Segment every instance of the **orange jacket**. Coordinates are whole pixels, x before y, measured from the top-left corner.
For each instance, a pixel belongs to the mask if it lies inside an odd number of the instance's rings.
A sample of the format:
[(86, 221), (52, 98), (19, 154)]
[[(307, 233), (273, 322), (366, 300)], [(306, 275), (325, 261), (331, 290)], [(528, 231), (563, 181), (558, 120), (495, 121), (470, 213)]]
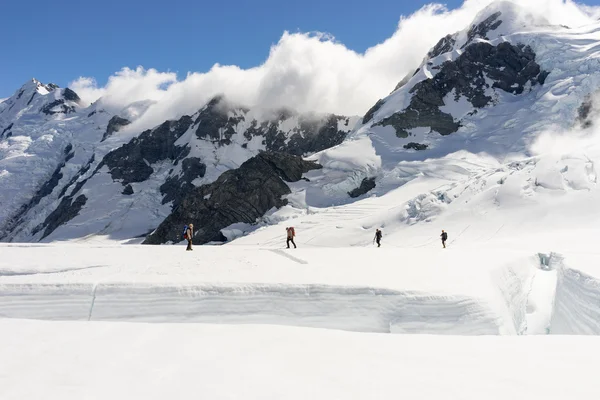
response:
[(288, 238), (292, 238), (295, 237), (295, 231), (293, 227), (290, 227), (286, 229), (287, 231), (287, 236)]

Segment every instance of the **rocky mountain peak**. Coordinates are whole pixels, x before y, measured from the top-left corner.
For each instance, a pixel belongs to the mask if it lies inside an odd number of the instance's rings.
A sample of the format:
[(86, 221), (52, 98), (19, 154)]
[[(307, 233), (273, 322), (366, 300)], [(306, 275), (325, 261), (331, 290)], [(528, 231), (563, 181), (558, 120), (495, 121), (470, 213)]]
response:
[(443, 54), (448, 53), (454, 50), (464, 49), (471, 44), (481, 41), (492, 41), (524, 30), (531, 29), (542, 26), (550, 26), (548, 20), (520, 5), (509, 1), (497, 1), (492, 3), (479, 12), (469, 27), (461, 31), (446, 36), (440, 39), (436, 45), (431, 49), (426, 58), (425, 63)]

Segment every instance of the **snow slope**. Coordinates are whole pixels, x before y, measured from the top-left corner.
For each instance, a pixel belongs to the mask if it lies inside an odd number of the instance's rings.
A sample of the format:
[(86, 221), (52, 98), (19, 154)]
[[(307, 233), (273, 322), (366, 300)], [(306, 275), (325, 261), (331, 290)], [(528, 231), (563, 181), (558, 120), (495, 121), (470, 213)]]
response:
[[(532, 147), (540, 136), (548, 132), (567, 132), (582, 124), (581, 105), (594, 103), (595, 95), (600, 88), (599, 57), (595, 45), (600, 39), (600, 23), (578, 28), (571, 28), (547, 25), (531, 16), (511, 2), (496, 2), (484, 10), (471, 26), (477, 27), (490, 16), (500, 13), (496, 21), (502, 21), (498, 28), (487, 32), (484, 38), (474, 34), (469, 42), (467, 38), (473, 27), (452, 35), (454, 44), (432, 58), (427, 58), (413, 76), (373, 108), (372, 117), (356, 128), (342, 145), (318, 154), (313, 158), (326, 167), (322, 174), (331, 176), (324, 189), (322, 204), (348, 204), (347, 191), (357, 187), (364, 178), (376, 177), (379, 193), (383, 193), (418, 176), (432, 164), (449, 163), (443, 160), (461, 151), (484, 156), (500, 164), (527, 159), (536, 154)], [(492, 86), (492, 80), (484, 72), (482, 76), (487, 83), (479, 89), (492, 100), (483, 107), (473, 105), (464, 95), (458, 95), (454, 90), (444, 97), (439, 110), (449, 115), (460, 126), (456, 132), (442, 135), (429, 126), (409, 129), (407, 138), (399, 137), (393, 126), (384, 124), (389, 117), (401, 114), (407, 110), (419, 84), (435, 78), (445, 63), (455, 63), (467, 50), (462, 46), (486, 43), (494, 47), (506, 43), (516, 46), (529, 46), (535, 55), (535, 62), (548, 74), (543, 84), (525, 84), (522, 93), (511, 93)], [(426, 145), (428, 149), (419, 151), (406, 147), (410, 142)], [(421, 167), (407, 172), (411, 166), (413, 161), (422, 161)], [(459, 162), (455, 169), (462, 169), (465, 164)], [(486, 159), (483, 164), (491, 165)]]
[[(117, 240), (145, 235), (157, 227), (170, 213), (174, 205), (174, 192), (184, 191), (186, 184), (191, 187), (213, 182), (224, 171), (237, 167), (260, 151), (267, 149), (309, 154), (335, 143), (354, 127), (357, 119), (327, 115), (301, 115), (288, 110), (273, 112), (250, 110), (241, 107), (226, 105), (218, 97), (191, 116), (184, 116), (180, 121), (168, 121), (151, 130), (140, 132), (128, 130), (127, 126), (147, 110), (150, 102), (136, 102), (120, 110), (106, 110), (102, 98), (87, 108), (81, 106), (77, 94), (70, 90), (43, 84), (34, 79), (26, 84), (0, 106), (0, 241), (54, 241), (94, 235), (110, 235)], [(186, 125), (171, 144), (168, 137), (177, 127)], [(152, 169), (149, 177), (139, 172), (141, 163)], [(113, 164), (106, 163), (105, 157), (119, 151), (119, 157), (112, 157)], [(115, 177), (114, 168), (120, 175), (129, 174), (129, 182)], [(189, 162), (191, 172), (185, 169)]]
[[(14, 215), (18, 220), (19, 208), (27, 206), (44, 182), (52, 181), (52, 177), (59, 166), (69, 161), (69, 165), (60, 171), (64, 180), (69, 180), (74, 176), (81, 165), (86, 163), (93, 152), (92, 143), (99, 140), (102, 135), (101, 126), (106, 124), (110, 116), (105, 113), (98, 113), (88, 118), (90, 111), (83, 109), (77, 102), (65, 99), (64, 90), (52, 85), (45, 85), (33, 79), (26, 84), (10, 98), (0, 104), (0, 174), (0, 231), (8, 225)], [(41, 208), (50, 208), (51, 199), (41, 197), (35, 205)], [(50, 183), (46, 190), (52, 189)]]
[(509, 398), (555, 399), (572, 398), (590, 400), (598, 398), (595, 367), (599, 354), (597, 338), (554, 337), (532, 338), (401, 336), (351, 333), (335, 331), (264, 326), (225, 326), (203, 325), (46, 322), (0, 320), (0, 336), (4, 345), (0, 349), (0, 396), (4, 399), (104, 399), (108, 398), (183, 399), (193, 394), (201, 398), (220, 399), (242, 398), (249, 399), (384, 399), (396, 397), (426, 400), (440, 398), (475, 400), (483, 399), (502, 400)]
[(0, 266), (0, 317), (60, 320), (98, 320), (155, 322), (254, 323), (305, 326), (367, 332), (491, 335), (539, 334), (556, 333), (581, 334), (600, 334), (600, 310), (598, 306), (600, 270), (596, 267), (599, 253), (564, 247), (562, 255), (536, 252), (527, 244), (471, 246), (452, 241), (448, 249), (433, 248), (425, 242), (422, 247), (400, 248), (393, 245), (386, 248), (363, 248), (341, 249), (312, 246), (299, 239), (300, 249), (290, 250), (229, 245), (198, 247), (191, 254), (178, 246), (130, 246), (65, 244), (61, 245), (3, 245)]

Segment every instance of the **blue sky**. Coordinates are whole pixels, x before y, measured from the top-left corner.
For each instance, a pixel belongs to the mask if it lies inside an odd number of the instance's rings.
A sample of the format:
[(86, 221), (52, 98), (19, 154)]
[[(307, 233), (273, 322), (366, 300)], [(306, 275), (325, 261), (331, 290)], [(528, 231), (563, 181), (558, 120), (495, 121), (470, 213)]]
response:
[[(172, 0), (168, 1), (108, 0), (93, 2), (74, 0), (55, 2), (44, 0), (26, 1), (7, 1), (2, 4), (2, 42), (0, 66), (0, 98), (9, 96), (28, 79), (35, 77), (44, 82), (53, 82), (63, 86), (80, 76), (94, 76), (100, 85), (104, 84), (108, 76), (126, 66), (134, 68), (139, 65), (164, 71), (174, 71), (183, 76), (189, 71), (207, 71), (214, 63), (239, 65), (244, 68), (259, 65), (267, 58), (270, 46), (278, 41), (283, 31), (328, 31), (349, 48), (361, 52), (391, 36), (395, 30), (400, 16), (410, 14), (428, 2), (419, 0), (406, 1), (398, 0), (308, 0), (298, 1), (266, 0), (221, 0), (214, 1)], [(444, 1), (450, 9), (458, 6), (463, 2), (456, 0)]]

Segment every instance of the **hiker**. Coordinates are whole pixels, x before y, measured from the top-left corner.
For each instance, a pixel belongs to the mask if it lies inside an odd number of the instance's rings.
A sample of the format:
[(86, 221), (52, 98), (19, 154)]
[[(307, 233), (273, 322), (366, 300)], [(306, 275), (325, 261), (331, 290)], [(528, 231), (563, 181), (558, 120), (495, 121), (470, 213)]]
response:
[(442, 229), (441, 237), (443, 248), (446, 248), (445, 242), (447, 241), (447, 237), (448, 237), (447, 233), (443, 230)]
[(294, 248), (297, 248), (295, 243), (294, 240), (295, 235), (295, 231), (293, 227), (286, 227), (287, 237), (287, 247), (289, 250), (290, 246), (290, 241), (294, 246)]
[(188, 241), (188, 245), (187, 246), (186, 251), (190, 251), (194, 249), (192, 249), (193, 227), (193, 224), (189, 224), (185, 232), (184, 238)]
[(376, 229), (376, 231), (374, 240), (377, 244), (379, 248), (381, 244), (382, 232), (380, 229)]

